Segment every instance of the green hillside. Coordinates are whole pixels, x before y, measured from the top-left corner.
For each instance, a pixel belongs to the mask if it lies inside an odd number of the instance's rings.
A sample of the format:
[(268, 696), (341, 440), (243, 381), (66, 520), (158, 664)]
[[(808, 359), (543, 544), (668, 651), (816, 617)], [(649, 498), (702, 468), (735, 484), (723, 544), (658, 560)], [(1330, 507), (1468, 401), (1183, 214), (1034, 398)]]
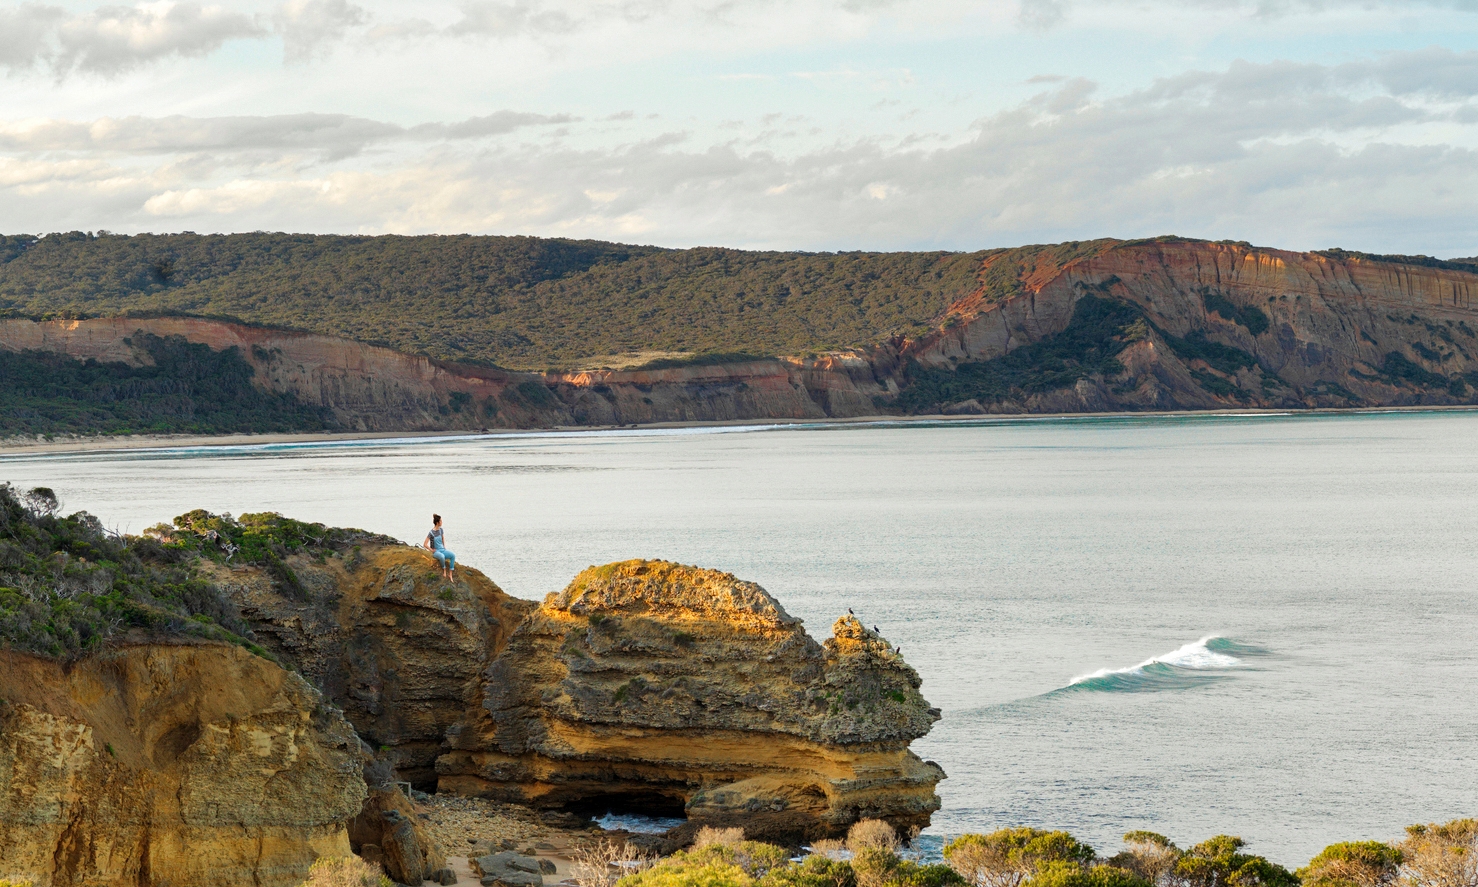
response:
[(918, 334), (936, 320), (950, 303), (980, 287), (977, 275), (984, 253), (780, 253), (708, 248), (682, 250), (530, 237), (244, 235), (94, 235), (77, 233), (0, 236), (0, 308), (19, 314), (92, 316), (153, 312), (213, 315), (350, 337), (447, 359), (484, 361), (515, 369), (569, 368), (600, 356), (645, 351), (779, 355), (870, 345), (897, 334)]

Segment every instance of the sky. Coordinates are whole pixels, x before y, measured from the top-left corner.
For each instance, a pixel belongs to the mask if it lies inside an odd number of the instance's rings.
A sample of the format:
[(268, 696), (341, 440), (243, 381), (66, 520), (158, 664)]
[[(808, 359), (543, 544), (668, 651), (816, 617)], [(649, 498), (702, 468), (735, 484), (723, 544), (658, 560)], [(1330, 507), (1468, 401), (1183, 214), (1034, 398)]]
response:
[(1294, 249), (1334, 248), (1453, 257), (1478, 255), (1478, 0), (564, 0), (161, 2), (107, 4), (0, 1), (0, 232), (42, 234), (53, 231), (529, 234), (663, 245), (815, 250), (962, 250), (1096, 238), (1174, 234)]

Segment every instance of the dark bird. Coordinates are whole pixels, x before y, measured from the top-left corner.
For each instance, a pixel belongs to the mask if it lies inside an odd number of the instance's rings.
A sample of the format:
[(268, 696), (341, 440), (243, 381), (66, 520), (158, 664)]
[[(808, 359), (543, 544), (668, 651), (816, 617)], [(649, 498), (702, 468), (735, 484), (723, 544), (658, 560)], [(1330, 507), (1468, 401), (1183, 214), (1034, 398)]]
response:
[(880, 634), (880, 632), (879, 628), (875, 625), (873, 627), (873, 631), (876, 633)]
[(848, 614), (851, 615), (855, 615), (852, 609), (849, 606), (848, 610)]
[(901, 655), (901, 646), (895, 648), (895, 655)]

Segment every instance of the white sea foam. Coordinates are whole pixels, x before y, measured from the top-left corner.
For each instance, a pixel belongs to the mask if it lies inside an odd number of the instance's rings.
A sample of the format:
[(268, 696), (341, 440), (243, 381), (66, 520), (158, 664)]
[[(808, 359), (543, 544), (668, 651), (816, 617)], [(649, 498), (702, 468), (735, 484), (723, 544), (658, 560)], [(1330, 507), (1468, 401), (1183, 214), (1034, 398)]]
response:
[(636, 834), (661, 834), (673, 828), (683, 825), (687, 821), (681, 818), (665, 817), (656, 817), (633, 813), (618, 814), (610, 812), (600, 817), (593, 817), (593, 821), (605, 831), (623, 831)]
[(1241, 660), (1234, 656), (1210, 648), (1213, 642), (1226, 640), (1217, 635), (1208, 635), (1195, 642), (1186, 644), (1169, 653), (1154, 657), (1133, 666), (1116, 669), (1105, 668), (1072, 678), (1071, 686), (1095, 679), (1118, 675), (1133, 676), (1141, 675), (1147, 667), (1159, 664), (1194, 670), (1209, 670), (1233, 668), (1241, 665)]

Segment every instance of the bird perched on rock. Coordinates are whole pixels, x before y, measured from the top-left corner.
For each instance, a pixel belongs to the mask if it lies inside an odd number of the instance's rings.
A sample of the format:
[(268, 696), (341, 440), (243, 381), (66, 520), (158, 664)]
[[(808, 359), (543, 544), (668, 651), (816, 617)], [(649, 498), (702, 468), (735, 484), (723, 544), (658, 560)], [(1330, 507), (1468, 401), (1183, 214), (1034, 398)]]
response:
[(848, 610), (848, 614), (851, 615), (855, 615), (852, 609), (849, 606)]
[(880, 629), (875, 625), (874, 624), (873, 629), (874, 633), (879, 634), (880, 634)]

